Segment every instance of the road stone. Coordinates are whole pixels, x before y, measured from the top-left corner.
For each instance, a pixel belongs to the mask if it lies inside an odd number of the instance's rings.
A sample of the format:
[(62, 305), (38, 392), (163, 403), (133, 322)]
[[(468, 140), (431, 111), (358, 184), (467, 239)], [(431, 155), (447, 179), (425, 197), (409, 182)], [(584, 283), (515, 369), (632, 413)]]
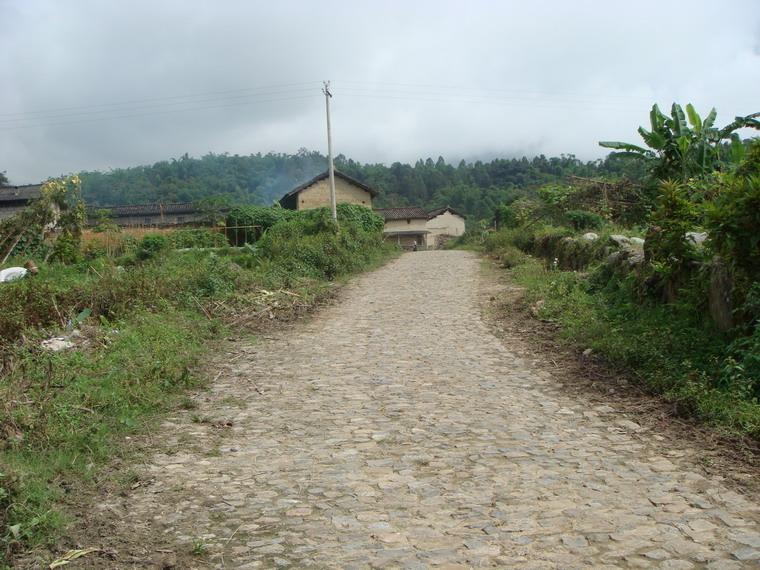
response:
[[(476, 255), (459, 251), (412, 252), (346, 286), (339, 301), (308, 320), (234, 347), (214, 361), (220, 377), (197, 398), (197, 410), (172, 414), (155, 437), (169, 448), (152, 456), (145, 479), (154, 482), (97, 507), (122, 512), (121, 527), (145, 527), (187, 549), (198, 537), (209, 536), (224, 557), (206, 561), (215, 568), (328, 567), (472, 568), (478, 565), (526, 568), (642, 567), (689, 568), (698, 563), (728, 570), (757, 563), (759, 504), (728, 489), (721, 481), (699, 476), (698, 452), (670, 448), (667, 441), (625, 418), (613, 405), (596, 405), (566, 391), (522, 339), (496, 338), (481, 312), (485, 286)], [(212, 427), (216, 420), (232, 422), (229, 431)], [(209, 424), (193, 423), (192, 415), (212, 418)]]

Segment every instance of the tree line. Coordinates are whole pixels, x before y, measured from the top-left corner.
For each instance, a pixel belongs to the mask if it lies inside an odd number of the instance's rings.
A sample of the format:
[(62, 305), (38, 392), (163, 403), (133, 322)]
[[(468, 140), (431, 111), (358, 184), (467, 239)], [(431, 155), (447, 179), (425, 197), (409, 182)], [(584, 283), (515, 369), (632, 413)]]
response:
[[(335, 160), (336, 168), (378, 190), (380, 194), (375, 203), (376, 207), (394, 207), (416, 205), (428, 208), (449, 205), (460, 210), (475, 220), (490, 218), (498, 205), (509, 202), (547, 183), (556, 182), (570, 175), (588, 177), (638, 177), (638, 162), (624, 157), (609, 157), (603, 160), (582, 161), (573, 155), (508, 158), (469, 162), (461, 161), (455, 166), (442, 158), (419, 160), (412, 164), (397, 162), (390, 165), (362, 163), (340, 155)], [(298, 185), (326, 169), (326, 157), (319, 152), (303, 149), (294, 154), (275, 153), (246, 155), (210, 154), (195, 159), (186, 154), (176, 159), (160, 161), (152, 165), (115, 169), (105, 172), (93, 171), (81, 173), (82, 194), (88, 205), (97, 207), (144, 203), (207, 201), (211, 199), (219, 203), (269, 205)]]

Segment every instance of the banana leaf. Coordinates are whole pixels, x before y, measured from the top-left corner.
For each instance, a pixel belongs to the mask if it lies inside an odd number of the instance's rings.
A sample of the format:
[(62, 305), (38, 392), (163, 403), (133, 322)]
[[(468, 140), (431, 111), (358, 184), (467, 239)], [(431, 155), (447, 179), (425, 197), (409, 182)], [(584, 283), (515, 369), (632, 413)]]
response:
[(599, 144), (601, 147), (641, 154), (647, 155), (650, 152), (643, 148), (633, 144), (616, 141), (600, 141)]
[(681, 106), (673, 102), (671, 113), (673, 122), (672, 127), (674, 134), (678, 137), (686, 135), (689, 131), (684, 112)]
[(686, 110), (690, 124), (694, 127), (695, 132), (700, 133), (702, 129), (702, 122), (701, 118), (691, 103), (686, 105)]

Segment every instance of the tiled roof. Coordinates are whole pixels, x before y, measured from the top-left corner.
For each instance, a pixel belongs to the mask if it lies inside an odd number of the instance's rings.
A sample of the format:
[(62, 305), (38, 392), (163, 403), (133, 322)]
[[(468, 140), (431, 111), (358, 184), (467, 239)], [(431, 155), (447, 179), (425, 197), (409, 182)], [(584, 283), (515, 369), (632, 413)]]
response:
[(40, 190), (42, 185), (40, 184), (31, 184), (33, 185), (9, 186), (0, 187), (0, 202), (6, 202), (24, 200), (30, 200), (39, 198), (41, 194)]
[(392, 220), (415, 219), (428, 219), (428, 214), (422, 207), (402, 207), (400, 208), (387, 208), (374, 210), (377, 214), (383, 217), (385, 221)]
[[(282, 200), (294, 195), (320, 181), (328, 178), (330, 172), (326, 171), (298, 186), (283, 196)], [(378, 195), (378, 191), (347, 175), (338, 170), (334, 170), (335, 177), (340, 178), (357, 187), (361, 188), (370, 193), (373, 198)]]
[(439, 208), (432, 210), (427, 213), (429, 220), (448, 211), (449, 212), (459, 216), (466, 219), (466, 216), (460, 212), (457, 211), (451, 207), (447, 205), (447, 206)]
[(200, 211), (197, 205), (191, 202), (183, 202), (185, 203), (153, 204), (146, 204), (115, 206), (94, 207), (90, 209), (89, 214), (93, 215), (96, 210), (108, 210), (113, 217), (138, 216), (184, 214), (191, 214)]

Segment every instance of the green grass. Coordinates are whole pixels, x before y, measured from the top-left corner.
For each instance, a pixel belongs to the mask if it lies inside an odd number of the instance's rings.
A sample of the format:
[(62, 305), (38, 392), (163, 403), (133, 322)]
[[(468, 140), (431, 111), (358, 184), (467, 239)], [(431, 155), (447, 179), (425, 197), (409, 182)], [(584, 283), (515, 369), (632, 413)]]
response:
[(94, 467), (123, 451), (118, 443), (118, 436), (140, 430), (157, 414), (174, 406), (181, 391), (199, 383), (191, 371), (204, 351), (204, 342), (211, 338), (211, 322), (194, 313), (168, 310), (159, 313), (139, 312), (126, 321), (114, 323), (116, 330), (104, 337), (109, 343), (90, 352), (42, 353), (30, 346), (17, 349), (13, 370), (3, 377), (0, 392), (5, 402), (0, 419), (8, 441), (0, 453), (5, 478), (1, 483), (12, 500), (7, 509), (3, 540), (8, 551), (22, 544), (33, 546), (53, 539), (66, 520), (56, 505), (71, 478), (87, 480), (94, 472)]
[(547, 269), (545, 263), (532, 259), (512, 270), (513, 279), (527, 290), (527, 302), (544, 301), (540, 311), (541, 316), (560, 324), (560, 337), (570, 344), (581, 349), (589, 348), (612, 364), (632, 372), (648, 387), (702, 420), (741, 435), (760, 438), (760, 405), (755, 396), (739, 383), (733, 383), (725, 377), (726, 355), (729, 338), (715, 328), (711, 321), (687, 299), (679, 303), (667, 304), (637, 299), (631, 278), (621, 280), (614, 278), (602, 286), (594, 282), (593, 276), (587, 276), (574, 272)]
[[(165, 410), (178, 408), (193, 409), (195, 404), (182, 393), (201, 381), (194, 371), (218, 339), (249, 334), (238, 321), (233, 331), (225, 324), (234, 317), (261, 310), (287, 311), (291, 302), (299, 310), (313, 306), (333, 290), (329, 283), (374, 267), (396, 254), (396, 249), (384, 243), (379, 232), (362, 229), (362, 225), (345, 218), (337, 232), (322, 211), (273, 226), (259, 243), (227, 250), (175, 252), (159, 244), (141, 256), (130, 254), (118, 259), (100, 257), (72, 265), (38, 263), (41, 274), (0, 288), (0, 529), (0, 563), (10, 563), (17, 551), (56, 542), (68, 523), (61, 499), (71, 485), (94, 484), (101, 468), (113, 456), (130, 456), (124, 435), (145, 429)], [(40, 349), (39, 340), (64, 332), (85, 308), (89, 314), (82, 329), (87, 342), (76, 350), (52, 353)], [(375, 221), (362, 211), (359, 222)], [(276, 293), (284, 289), (296, 294)]]

